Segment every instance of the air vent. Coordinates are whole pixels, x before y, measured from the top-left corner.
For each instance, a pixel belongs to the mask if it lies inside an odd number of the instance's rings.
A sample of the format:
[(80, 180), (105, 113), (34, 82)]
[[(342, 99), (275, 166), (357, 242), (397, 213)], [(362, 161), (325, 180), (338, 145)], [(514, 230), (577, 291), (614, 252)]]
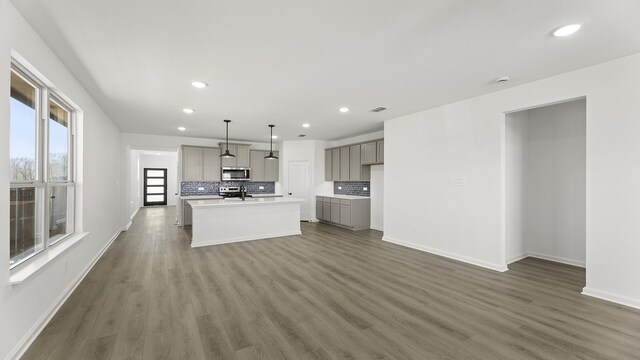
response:
[(297, 136), (300, 138), (302, 138), (306, 136), (305, 134), (301, 134)]
[(388, 108), (382, 107), (376, 107), (378, 108), (371, 109), (370, 112), (371, 112), (377, 113), (385, 110)]

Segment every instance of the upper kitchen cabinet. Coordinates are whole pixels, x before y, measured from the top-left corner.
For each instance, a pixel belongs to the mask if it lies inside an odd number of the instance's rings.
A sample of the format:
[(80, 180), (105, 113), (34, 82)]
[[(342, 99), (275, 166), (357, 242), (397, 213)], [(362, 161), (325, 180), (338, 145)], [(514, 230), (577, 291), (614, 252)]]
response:
[(384, 141), (382, 140), (378, 141), (377, 142), (377, 163), (381, 164), (384, 163)]
[[(249, 149), (250, 145), (244, 144), (229, 144), (228, 146), (229, 152), (236, 156), (232, 158), (221, 158), (221, 167), (250, 167), (250, 151)], [(226, 143), (219, 143), (220, 147), (223, 152), (227, 149)]]
[(333, 180), (332, 175), (332, 150), (325, 150), (325, 181), (331, 181)]
[(382, 164), (384, 161), (384, 141), (382, 140), (366, 143), (361, 145), (361, 164), (364, 165)]
[(350, 179), (350, 171), (349, 156), (349, 152), (350, 148), (347, 146), (348, 147), (343, 147), (339, 149), (340, 153), (340, 180), (343, 181), (349, 181)]
[[(265, 181), (274, 182), (279, 181), (279, 160), (277, 159), (270, 160), (265, 158), (265, 156), (269, 155), (269, 151), (255, 150), (250, 150), (251, 181)], [(278, 152), (274, 150), (274, 155), (278, 157)]]
[(331, 179), (334, 181), (340, 181), (340, 149), (333, 149), (331, 150), (332, 154), (332, 174)]
[(370, 181), (370, 166), (361, 166), (361, 145), (350, 145), (349, 152), (349, 169), (349, 181)]
[(220, 181), (220, 149), (218, 148), (187, 146), (182, 146), (182, 156), (181, 160), (182, 164), (182, 181)]

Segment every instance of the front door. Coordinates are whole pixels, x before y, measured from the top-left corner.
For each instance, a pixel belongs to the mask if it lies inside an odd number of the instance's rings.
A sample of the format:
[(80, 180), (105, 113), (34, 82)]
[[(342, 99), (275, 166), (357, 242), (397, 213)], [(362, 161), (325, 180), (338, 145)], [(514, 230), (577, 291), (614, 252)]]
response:
[(144, 182), (144, 206), (167, 205), (167, 168), (144, 168), (143, 172)]

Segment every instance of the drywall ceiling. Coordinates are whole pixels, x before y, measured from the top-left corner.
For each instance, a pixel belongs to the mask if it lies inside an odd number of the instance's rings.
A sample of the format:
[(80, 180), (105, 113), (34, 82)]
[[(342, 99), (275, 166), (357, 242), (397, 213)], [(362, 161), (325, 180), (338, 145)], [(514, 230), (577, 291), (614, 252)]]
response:
[[(237, 140), (269, 141), (268, 124), (273, 123), (280, 140), (293, 139), (304, 132), (306, 139), (332, 140), (381, 129), (384, 120), (640, 52), (640, 0), (547, 0), (525, 1), (501, 0), (278, 0), (274, 1), (254, 0), (120, 0), (98, 1), (74, 0), (16, 0), (12, 2), (75, 75), (123, 132), (224, 138), (223, 118), (231, 119), (230, 137)], [(582, 30), (568, 38), (554, 38), (550, 34), (556, 26), (577, 22), (583, 24)], [(210, 84), (200, 91), (189, 85), (195, 79)], [(494, 80), (507, 74), (513, 81), (497, 86)], [(369, 110), (381, 105), (389, 110), (373, 114)], [(183, 115), (181, 108), (195, 108), (195, 114)], [(352, 110), (345, 114), (338, 112), (340, 106), (347, 106)], [(177, 132), (177, 126), (186, 126), (187, 132)], [(311, 127), (303, 130), (302, 123), (311, 123)]]

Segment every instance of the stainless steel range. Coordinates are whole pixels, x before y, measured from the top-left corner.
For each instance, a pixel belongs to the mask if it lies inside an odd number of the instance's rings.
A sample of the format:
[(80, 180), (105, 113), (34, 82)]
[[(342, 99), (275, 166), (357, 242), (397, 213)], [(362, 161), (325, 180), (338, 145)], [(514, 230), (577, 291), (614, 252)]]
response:
[(251, 195), (247, 195), (246, 192), (246, 187), (242, 186), (230, 186), (226, 187), (220, 187), (219, 190), (219, 195), (226, 198), (241, 197), (242, 197), (244, 191), (244, 197), (251, 197)]

